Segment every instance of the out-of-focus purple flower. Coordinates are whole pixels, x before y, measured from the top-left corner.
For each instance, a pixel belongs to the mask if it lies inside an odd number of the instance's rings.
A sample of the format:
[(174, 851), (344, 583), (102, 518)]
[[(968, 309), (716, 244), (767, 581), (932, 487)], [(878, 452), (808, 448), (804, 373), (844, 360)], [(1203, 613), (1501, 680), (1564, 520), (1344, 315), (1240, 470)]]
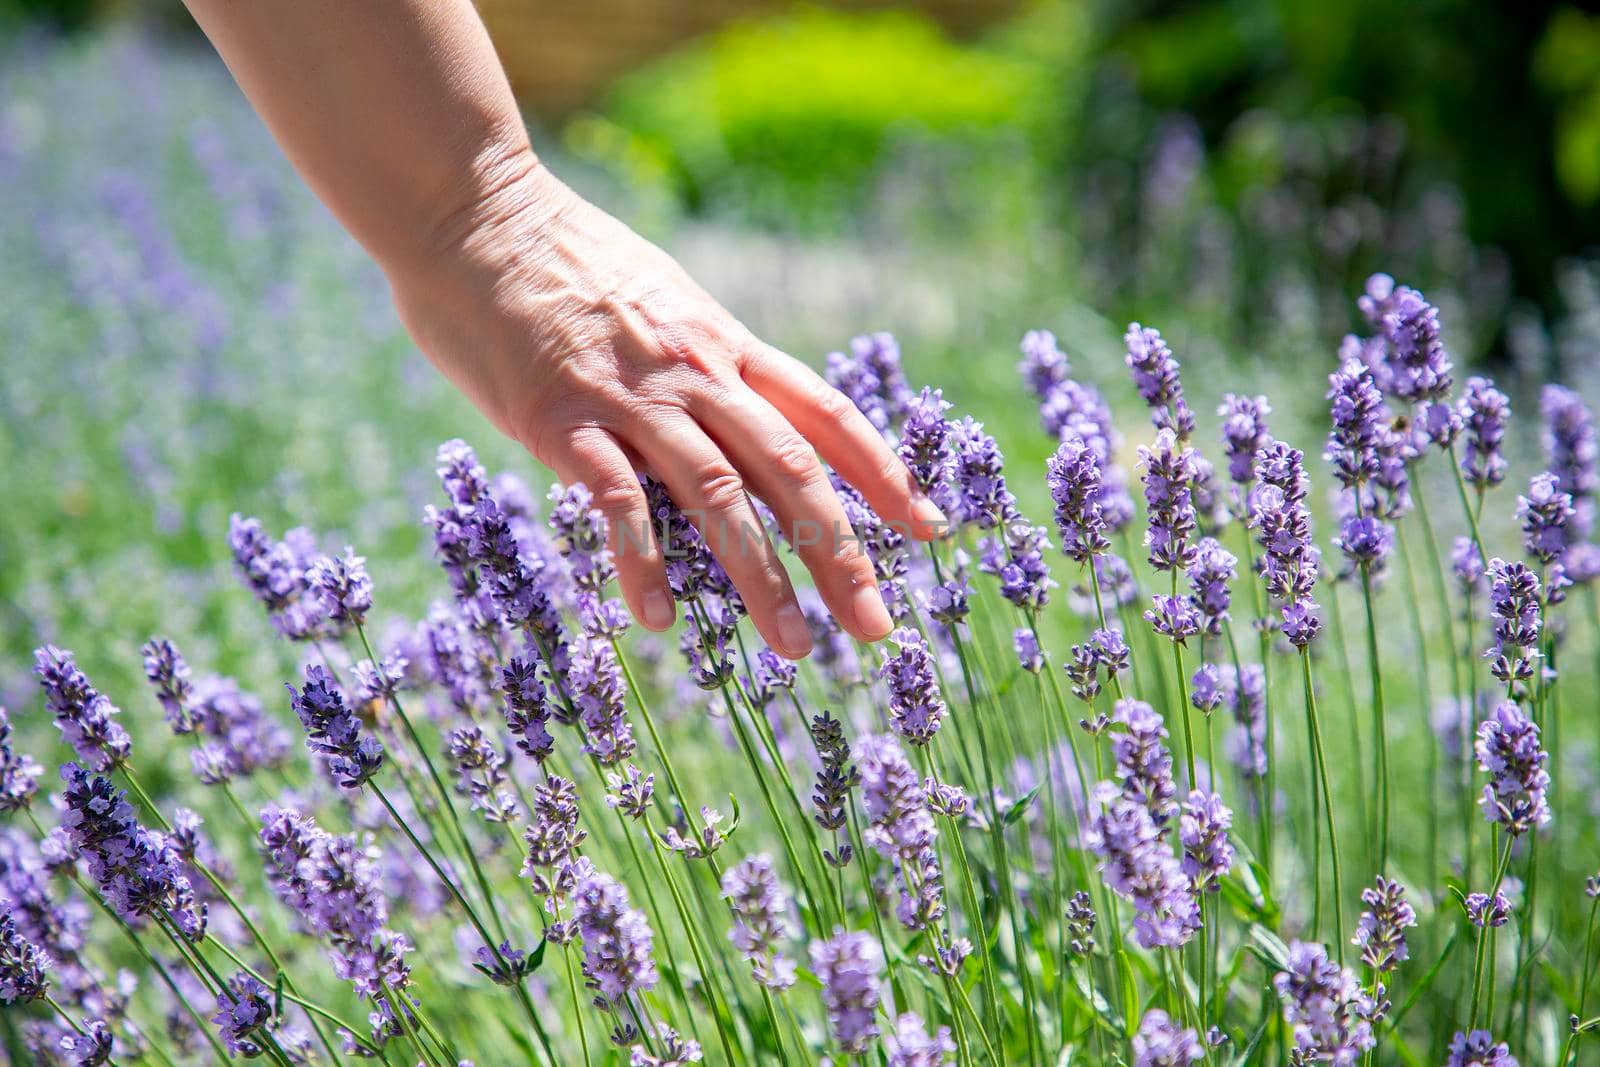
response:
[(736, 921), (728, 937), (751, 965), (756, 982), (768, 989), (782, 991), (793, 985), (797, 974), (795, 962), (783, 954), (782, 947), (796, 932), (789, 895), (779, 881), (770, 855), (759, 854), (748, 857), (724, 872), (721, 883), (722, 896), (728, 900)]
[(53, 966), (50, 956), (21, 934), (15, 918), (10, 914), (0, 915), (0, 1002), (11, 1004), (42, 999), (48, 992), (48, 973)]
[(1231, 869), (1235, 853), (1227, 835), (1234, 816), (1218, 794), (1193, 789), (1184, 803), (1179, 826), (1179, 836), (1184, 852), (1182, 867), (1196, 893), (1218, 891), (1222, 880)]
[(167, 722), (174, 733), (180, 735), (193, 732), (196, 727), (191, 709), (193, 690), (189, 666), (172, 642), (163, 638), (152, 638), (142, 648), (144, 670), (147, 678), (155, 688)]
[(306, 570), (305, 581), (312, 594), (320, 598), (324, 615), (338, 627), (361, 626), (372, 605), (372, 584), (365, 565), (365, 559), (354, 554), (353, 548), (347, 546), (341, 557), (320, 556)]
[(1043, 670), (1045, 663), (1045, 655), (1033, 630), (1027, 626), (1014, 629), (1013, 638), (1013, 648), (1020, 666), (1031, 673), (1038, 674)]
[(1156, 633), (1179, 643), (1184, 643), (1188, 638), (1200, 634), (1202, 625), (1202, 617), (1189, 597), (1158, 594), (1152, 597), (1153, 607), (1143, 613), (1144, 619), (1151, 624)]
[(1445, 1067), (1519, 1067), (1517, 1060), (1511, 1053), (1508, 1045), (1504, 1042), (1496, 1043), (1488, 1030), (1475, 1030), (1470, 1032), (1457, 1032), (1452, 1039)]
[(935, 814), (958, 820), (964, 818), (971, 809), (971, 799), (959, 785), (941, 782), (930, 776), (923, 783), (924, 798), (929, 810)]
[(1271, 441), (1265, 418), (1272, 410), (1265, 396), (1246, 396), (1229, 393), (1217, 411), (1223, 420), (1222, 431), (1223, 442), (1230, 480), (1243, 489), (1255, 480), (1255, 455)]
[(1491, 673), (1501, 682), (1525, 681), (1532, 677), (1541, 630), (1539, 578), (1524, 564), (1495, 558), (1489, 561), (1490, 606), (1494, 643), (1484, 654), (1491, 662)]
[(299, 691), (287, 683), (294, 711), (306, 730), (306, 746), (311, 752), (326, 757), (330, 771), (337, 783), (346, 788), (356, 788), (374, 776), (384, 763), (384, 753), (382, 743), (369, 734), (363, 734), (360, 720), (347, 705), (344, 695), (326, 669), (317, 663), (305, 668), (305, 684)]
[(494, 743), (477, 724), (470, 723), (450, 731), (446, 738), (446, 751), (457, 774), (457, 791), (469, 797), (471, 808), (480, 812), (486, 821), (492, 823), (509, 823), (517, 818), (517, 804), (507, 788), (508, 780), (504, 769), (505, 759)]
[(1353, 972), (1329, 959), (1325, 946), (1295, 941), (1288, 948), (1287, 970), (1276, 975), (1274, 984), (1282, 1001), (1285, 1020), (1293, 1027), (1295, 1049), (1305, 1063), (1355, 1064), (1362, 1053), (1376, 1044), (1369, 1020), (1374, 1005)]
[(1470, 593), (1482, 580), (1486, 573), (1486, 565), (1476, 543), (1468, 536), (1457, 536), (1452, 543), (1451, 556), (1452, 571), (1463, 588)]
[(950, 427), (955, 513), (950, 516), (953, 520), (987, 530), (1018, 519), (1015, 499), (1007, 486), (1004, 474), (1004, 458), (994, 438), (984, 431), (982, 424), (967, 416)]
[(102, 773), (125, 764), (131, 754), (132, 740), (116, 719), (121, 710), (96, 689), (76, 664), (72, 653), (46, 644), (35, 651), (35, 673), (45, 694), (47, 705), (63, 738), (83, 762), (93, 770)]
[(1160, 571), (1188, 567), (1196, 550), (1189, 539), (1196, 529), (1197, 520), (1193, 502), (1194, 454), (1192, 448), (1181, 448), (1172, 431), (1163, 428), (1152, 447), (1140, 447), (1139, 456), (1144, 469), (1144, 489), (1149, 520), (1144, 542), (1149, 551), (1149, 562)]
[(1022, 339), (1019, 347), (1024, 359), (1018, 364), (1018, 369), (1030, 391), (1041, 401), (1067, 380), (1070, 369), (1068, 357), (1061, 350), (1054, 334), (1047, 330), (1029, 330)]
[(1182, 442), (1194, 432), (1194, 417), (1185, 400), (1179, 374), (1179, 364), (1159, 332), (1135, 322), (1130, 325), (1124, 336), (1126, 351), (1125, 360), (1141, 397), (1152, 410), (1152, 421), (1158, 430), (1170, 430)]
[(1371, 515), (1351, 515), (1342, 522), (1335, 544), (1354, 568), (1363, 569), (1374, 575), (1380, 572), (1392, 548), (1393, 532), (1388, 524)]
[(185, 937), (195, 942), (205, 937), (206, 905), (197, 902), (180, 856), (164, 837), (141, 828), (123, 791), (117, 790), (108, 778), (92, 775), (74, 761), (62, 766), (64, 812), (60, 825), (86, 862), (90, 873), (110, 907), (126, 920), (133, 921), (160, 912), (168, 913)]
[(1518, 496), (1516, 516), (1521, 524), (1525, 551), (1547, 566), (1561, 558), (1569, 542), (1568, 527), (1575, 514), (1571, 496), (1559, 488), (1559, 481), (1554, 474), (1546, 472), (1535, 475), (1531, 480), (1527, 494)]
[(887, 331), (854, 337), (850, 343), (850, 353), (834, 352), (827, 356), (825, 375), (828, 382), (846, 395), (880, 432), (893, 430), (905, 418), (907, 406), (912, 402), (912, 395), (904, 373), (899, 347), (895, 338)]
[(1190, 1067), (1204, 1059), (1204, 1050), (1195, 1030), (1181, 1026), (1160, 1009), (1153, 1008), (1146, 1012), (1132, 1041), (1135, 1067)]
[(1133, 929), (1134, 939), (1143, 948), (1180, 947), (1188, 942), (1201, 924), (1198, 904), (1178, 861), (1145, 804), (1118, 795), (1093, 821), (1089, 836), (1090, 845), (1101, 858), (1100, 868), (1107, 887), (1133, 901), (1136, 912)]
[(1464, 428), (1465, 444), (1460, 466), (1463, 477), (1481, 492), (1503, 481), (1506, 465), (1502, 449), (1507, 423), (1511, 414), (1509, 398), (1495, 387), (1490, 379), (1474, 376), (1465, 381), (1457, 412)]
[(1511, 836), (1517, 836), (1550, 822), (1551, 814), (1546, 795), (1550, 780), (1546, 767), (1548, 756), (1541, 746), (1539, 728), (1514, 701), (1502, 701), (1478, 728), (1475, 750), (1480, 769), (1491, 776), (1479, 802), (1487, 820), (1502, 826)]
[(266, 534), (259, 521), (236, 514), (230, 517), (229, 543), (238, 572), (247, 586), (266, 609), (275, 628), (290, 640), (302, 640), (321, 635), (329, 626), (320, 599), (312, 590), (307, 580), (307, 572), (317, 555), (313, 536), (302, 527), (289, 530), (282, 541), (276, 541)]
[(61, 1036), (58, 1042), (58, 1050), (66, 1055), (73, 1067), (97, 1067), (110, 1063), (114, 1047), (114, 1034), (103, 1019), (85, 1019), (81, 1031), (68, 1031)]
[(1230, 739), (1230, 755), (1241, 776), (1247, 780), (1264, 778), (1268, 767), (1268, 754), (1266, 749), (1265, 708), (1266, 697), (1264, 672), (1259, 664), (1246, 664), (1238, 674), (1227, 668), (1224, 678), (1226, 700), (1235, 718), (1236, 728)]
[[(550, 493), (551, 507), (549, 525), (554, 534), (560, 555), (567, 561), (576, 587), (581, 591), (599, 594), (615, 575), (610, 549), (607, 547), (609, 530), (605, 516), (593, 506), (593, 496), (585, 484), (576, 483), (569, 486), (553, 486)], [(628, 531), (628, 535), (639, 541), (648, 536), (646, 531)]]
[(864, 1054), (879, 1033), (875, 1018), (880, 998), (884, 958), (877, 942), (870, 934), (839, 928), (828, 940), (814, 941), (810, 947), (812, 969), (822, 984), (822, 995), (834, 1039), (848, 1055)]
[(942, 874), (935, 849), (936, 828), (923, 791), (920, 778), (893, 737), (885, 735), (867, 735), (858, 740), (853, 755), (860, 776), (862, 800), (870, 826), (864, 831), (864, 840), (897, 866), (900, 884), (899, 920), (909, 929), (921, 930), (938, 921), (944, 913)]
[(582, 634), (573, 642), (570, 667), (566, 676), (566, 689), (578, 712), (583, 731), (585, 752), (595, 757), (602, 765), (613, 766), (631, 757), (637, 746), (626, 712), (623, 679), (615, 647), (608, 641)]
[(630, 906), (627, 892), (619, 882), (605, 874), (593, 873), (578, 883), (574, 895), (574, 917), (583, 941), (584, 955), (583, 971), (589, 986), (607, 1001), (617, 1001), (632, 991), (646, 991), (655, 987), (658, 977), (653, 955), (653, 935), (644, 913)]
[(1062, 550), (1070, 558), (1081, 563), (1109, 549), (1106, 520), (1101, 503), (1103, 488), (1099, 459), (1084, 439), (1074, 434), (1065, 437), (1047, 463), (1047, 482), (1054, 505), (1055, 520), (1062, 540)]
[(218, 1011), (210, 1020), (217, 1026), (224, 1045), (229, 1054), (252, 1058), (266, 1053), (268, 1043), (261, 1037), (273, 1025), (273, 991), (251, 975), (240, 972), (227, 980), (226, 988), (217, 994)]
[(30, 755), (14, 751), (12, 739), (12, 728), (9, 717), (4, 707), (0, 707), (0, 814), (27, 809), (37, 792), (39, 779), (43, 769)]
[(1379, 874), (1373, 887), (1362, 889), (1361, 898), (1366, 907), (1359, 920), (1351, 943), (1362, 950), (1361, 961), (1379, 973), (1387, 973), (1406, 960), (1409, 954), (1404, 930), (1418, 924), (1415, 912), (1407, 900), (1404, 886)]
[(942, 1026), (930, 1037), (921, 1017), (912, 1012), (905, 1012), (896, 1017), (893, 1031), (884, 1035), (883, 1043), (889, 1067), (941, 1067), (948, 1063), (956, 1048), (948, 1028)]
[(1575, 391), (1553, 384), (1546, 384), (1541, 391), (1540, 408), (1543, 419), (1543, 440), (1550, 472), (1557, 477), (1560, 489), (1571, 496), (1576, 513), (1570, 528), (1574, 544), (1590, 536), (1593, 524), (1595, 492), (1600, 488), (1600, 440), (1589, 408)]
[(872, 564), (879, 588), (892, 617), (900, 619), (909, 613), (911, 605), (907, 584), (908, 566), (906, 551), (906, 532), (883, 520), (870, 506), (860, 492), (835, 473), (830, 473), (830, 480), (852, 532)]
[(1204, 632), (1213, 636), (1220, 635), (1228, 618), (1231, 599), (1229, 586), (1237, 577), (1237, 558), (1213, 537), (1204, 537), (1197, 543), (1194, 556), (1187, 569), (1186, 576), (1191, 589), (1190, 600), (1201, 615)]
[(1003, 598), (1025, 611), (1036, 612), (1043, 609), (1049, 601), (1049, 590), (1058, 584), (1050, 577), (1044, 554), (1049, 545), (1048, 534), (1044, 527), (1032, 525), (1014, 516), (1002, 529), (1002, 536), (986, 538), (981, 544), (979, 569), (1000, 579), (1000, 592)]
[(970, 612), (971, 585), (964, 574), (958, 573), (929, 588), (924, 595), (924, 606), (929, 616), (948, 627), (952, 627), (964, 620)]
[(1068, 924), (1069, 947), (1074, 954), (1081, 956), (1091, 955), (1096, 947), (1093, 935), (1097, 922), (1097, 917), (1091, 902), (1091, 897), (1086, 891), (1080, 890), (1072, 893), (1066, 908), (1066, 920)]
[(1497, 890), (1492, 897), (1482, 892), (1475, 892), (1467, 895), (1464, 902), (1465, 911), (1470, 923), (1480, 929), (1485, 927), (1500, 928), (1509, 922), (1512, 906), (1510, 901), (1504, 893)]
[(1190, 702), (1196, 709), (1208, 715), (1222, 703), (1226, 696), (1227, 692), (1223, 669), (1212, 663), (1202, 663), (1191, 676), (1189, 685), (1190, 691)]
[(890, 641), (896, 650), (893, 654), (886, 654), (878, 673), (888, 689), (890, 720), (895, 732), (915, 746), (926, 745), (937, 733), (947, 709), (935, 676), (932, 651), (915, 629), (899, 628), (891, 634)]

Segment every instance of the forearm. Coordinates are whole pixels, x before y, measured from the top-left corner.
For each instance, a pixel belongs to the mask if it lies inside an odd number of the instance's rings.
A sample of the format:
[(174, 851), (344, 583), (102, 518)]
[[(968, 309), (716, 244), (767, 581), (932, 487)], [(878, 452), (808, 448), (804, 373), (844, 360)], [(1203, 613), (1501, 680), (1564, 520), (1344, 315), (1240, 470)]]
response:
[(523, 183), (538, 166), (506, 79), (482, 23), (468, 0), (186, 0), (190, 9), (297, 170), (346, 227), (391, 275), (414, 270), (455, 240), (500, 187)]

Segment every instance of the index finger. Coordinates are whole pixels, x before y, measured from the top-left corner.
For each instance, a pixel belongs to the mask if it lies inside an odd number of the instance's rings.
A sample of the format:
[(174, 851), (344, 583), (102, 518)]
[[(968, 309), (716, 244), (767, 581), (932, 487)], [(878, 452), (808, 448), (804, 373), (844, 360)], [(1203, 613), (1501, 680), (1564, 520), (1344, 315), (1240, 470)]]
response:
[(818, 451), (833, 469), (860, 492), (883, 519), (911, 532), (918, 540), (932, 540), (942, 535), (949, 526), (948, 520), (916, 483), (910, 471), (863, 414), (846, 397), (800, 361), (762, 344), (748, 353), (741, 362), (741, 376), (750, 387), (770, 402)]

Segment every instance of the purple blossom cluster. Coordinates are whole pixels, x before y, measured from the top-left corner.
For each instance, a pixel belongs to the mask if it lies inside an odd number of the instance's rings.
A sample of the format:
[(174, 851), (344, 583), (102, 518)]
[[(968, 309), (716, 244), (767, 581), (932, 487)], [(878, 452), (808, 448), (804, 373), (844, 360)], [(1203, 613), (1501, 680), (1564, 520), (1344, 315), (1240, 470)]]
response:
[(1490, 611), (1494, 642), (1485, 654), (1494, 677), (1508, 685), (1526, 681), (1533, 676), (1541, 630), (1540, 583), (1538, 576), (1523, 563), (1506, 561), (1497, 558), (1489, 561), (1487, 572), (1490, 583)]
[(1152, 411), (1152, 421), (1158, 430), (1172, 432), (1181, 444), (1193, 434), (1195, 426), (1194, 416), (1185, 400), (1179, 374), (1179, 364), (1158, 330), (1135, 323), (1129, 325), (1124, 338), (1126, 353), (1125, 360), (1140, 396)]
[(1120, 630), (1115, 627), (1093, 630), (1087, 641), (1071, 646), (1068, 662), (1064, 666), (1075, 696), (1086, 703), (1091, 703), (1102, 689), (1102, 680), (1108, 685), (1118, 674), (1128, 670), (1130, 652)]
[(1495, 1041), (1488, 1030), (1475, 1030), (1468, 1032), (1457, 1032), (1451, 1041), (1445, 1067), (1519, 1067), (1517, 1059), (1512, 1055), (1507, 1044)]
[(1479, 768), (1491, 778), (1482, 793), (1480, 804), (1486, 818), (1515, 837), (1545, 825), (1552, 818), (1547, 796), (1550, 779), (1546, 766), (1549, 757), (1541, 745), (1539, 728), (1514, 701), (1502, 701), (1478, 728), (1475, 749)]
[(822, 985), (822, 995), (833, 1037), (843, 1051), (852, 1055), (865, 1053), (879, 1032), (875, 1017), (881, 998), (882, 973), (885, 961), (877, 941), (870, 934), (840, 929), (830, 938), (813, 942), (810, 947), (812, 969)]
[(1257, 455), (1258, 484), (1251, 497), (1250, 525), (1263, 552), (1257, 564), (1268, 593), (1280, 602), (1281, 621), (1285, 637), (1298, 648), (1307, 647), (1322, 627), (1312, 595), (1321, 557), (1312, 537), (1310, 512), (1305, 502), (1310, 488), (1300, 451), (1276, 441)]
[[(284, 637), (297, 641), (337, 635), (343, 631), (340, 621), (329, 617), (325, 589), (312, 583), (314, 578), (320, 583), (326, 575), (338, 585), (338, 578), (329, 574), (310, 531), (299, 527), (288, 530), (280, 542), (267, 535), (259, 520), (235, 514), (231, 516), (228, 541), (240, 578), (266, 610), (273, 625)], [(353, 586), (348, 591), (358, 606), (361, 592)], [(344, 575), (354, 583), (355, 575)], [(366, 586), (366, 595), (370, 598), (370, 585)]]
[(64, 740), (90, 769), (103, 773), (126, 764), (132, 749), (131, 738), (117, 720), (120, 710), (103, 694), (97, 690), (77, 665), (71, 652), (47, 645), (35, 650), (35, 673), (44, 692), (47, 705)]
[(1070, 558), (1081, 563), (1109, 550), (1110, 543), (1107, 536), (1109, 525), (1102, 504), (1103, 493), (1102, 468), (1098, 457), (1083, 438), (1074, 434), (1064, 437), (1047, 464), (1047, 482), (1054, 505), (1055, 521), (1061, 538), (1062, 550)]
[(293, 709), (305, 728), (307, 749), (325, 760), (331, 777), (340, 786), (349, 789), (358, 788), (373, 777), (383, 765), (385, 754), (382, 743), (370, 734), (363, 732), (360, 719), (349, 706), (344, 694), (329, 671), (318, 663), (305, 668), (305, 684), (298, 690), (286, 683), (292, 699)]
[(1179, 825), (1179, 838), (1184, 854), (1181, 866), (1195, 893), (1217, 892), (1233, 864), (1234, 850), (1228, 837), (1234, 815), (1217, 793), (1193, 789), (1183, 805)]
[(1559, 489), (1571, 497), (1576, 511), (1570, 528), (1575, 543), (1589, 537), (1593, 526), (1595, 493), (1600, 487), (1600, 440), (1591, 411), (1576, 392), (1560, 385), (1548, 384), (1541, 389), (1540, 410), (1543, 422), (1542, 434), (1548, 469), (1557, 479)]
[(12, 726), (5, 708), (0, 706), (0, 814), (25, 810), (30, 806), (38, 788), (38, 781), (44, 769), (29, 755), (15, 751), (12, 738)]
[(1460, 467), (1463, 477), (1481, 493), (1502, 482), (1507, 464), (1503, 452), (1506, 426), (1511, 414), (1509, 398), (1495, 387), (1491, 380), (1477, 376), (1466, 379), (1458, 406), (1458, 416), (1463, 426), (1464, 446)]
[(756, 982), (772, 991), (783, 991), (795, 984), (797, 973), (795, 962), (782, 953), (783, 944), (796, 934), (789, 895), (779, 881), (770, 855), (759, 854), (748, 857), (724, 872), (721, 883), (722, 896), (727, 899), (735, 917), (735, 924), (729, 933), (729, 939), (751, 965)]
[(1118, 795), (1094, 818), (1089, 835), (1091, 847), (1101, 859), (1099, 868), (1107, 886), (1134, 903), (1133, 940), (1146, 949), (1182, 947), (1201, 926), (1200, 908), (1180, 865), (1167, 843), (1162, 829), (1153, 821), (1147, 806)]
[(1135, 1067), (1189, 1067), (1203, 1060), (1205, 1053), (1197, 1034), (1192, 1028), (1184, 1028), (1160, 1009), (1153, 1008), (1146, 1012), (1132, 1041)]
[(946, 713), (946, 706), (935, 676), (932, 652), (917, 630), (901, 627), (891, 634), (889, 640), (895, 651), (885, 655), (878, 673), (888, 690), (890, 723), (895, 733), (913, 745), (925, 747), (935, 736)]
[(1373, 887), (1362, 889), (1361, 898), (1366, 907), (1359, 920), (1352, 944), (1361, 949), (1361, 961), (1377, 973), (1387, 973), (1406, 960), (1409, 954), (1405, 930), (1418, 924), (1414, 910), (1407, 900), (1404, 886), (1379, 874)]
[(609, 875), (591, 871), (578, 882), (573, 892), (574, 921), (582, 940), (584, 954), (583, 971), (587, 983), (605, 1002), (615, 1003), (634, 991), (647, 992), (657, 984), (658, 976), (653, 956), (653, 934), (643, 912), (631, 907), (626, 889)]
[(1555, 475), (1545, 471), (1531, 478), (1528, 493), (1518, 496), (1516, 516), (1522, 528), (1524, 549), (1545, 567), (1561, 559), (1569, 544), (1568, 526), (1575, 514), (1571, 496), (1559, 488), (1559, 482)]
[(905, 418), (913, 397), (903, 369), (899, 346), (894, 337), (886, 332), (856, 336), (850, 341), (850, 353), (834, 352), (827, 355), (825, 376), (830, 385), (844, 393), (880, 432), (893, 431)]
[(1303, 1063), (1355, 1063), (1362, 1053), (1376, 1045), (1369, 1020), (1375, 1005), (1353, 972), (1330, 959), (1325, 946), (1295, 941), (1288, 948), (1287, 969), (1274, 977), (1274, 985), (1283, 1004), (1284, 1019), (1293, 1029), (1295, 1048)]
[(1256, 479), (1255, 467), (1256, 455), (1272, 441), (1266, 419), (1272, 409), (1265, 396), (1248, 396), (1229, 393), (1225, 397), (1217, 412), (1222, 418), (1222, 434), (1224, 453), (1227, 460), (1229, 478), (1243, 493)]
[(1120, 442), (1108, 404), (1094, 387), (1067, 377), (1068, 363), (1049, 331), (1031, 331), (1022, 341), (1023, 360), (1019, 367), (1026, 383), (1039, 401), (1042, 427), (1051, 439), (1063, 442), (1073, 439), (1082, 441), (1097, 465), (1099, 482), (1098, 503), (1100, 517), (1110, 531), (1120, 530), (1133, 520), (1134, 506), (1126, 487), (1125, 476), (1115, 462)]
[(937, 831), (920, 779), (893, 736), (867, 735), (858, 740), (853, 755), (861, 783), (861, 797), (869, 825), (864, 833), (864, 840), (895, 866), (899, 884), (898, 918), (910, 930), (922, 930), (938, 922), (944, 913), (943, 878), (935, 846)]
[(1196, 475), (1193, 449), (1181, 446), (1171, 430), (1162, 429), (1152, 447), (1140, 447), (1139, 455), (1144, 471), (1144, 491), (1148, 515), (1148, 524), (1144, 540), (1150, 564), (1161, 571), (1187, 568), (1194, 558), (1195, 546), (1189, 542), (1198, 527), (1192, 489)]

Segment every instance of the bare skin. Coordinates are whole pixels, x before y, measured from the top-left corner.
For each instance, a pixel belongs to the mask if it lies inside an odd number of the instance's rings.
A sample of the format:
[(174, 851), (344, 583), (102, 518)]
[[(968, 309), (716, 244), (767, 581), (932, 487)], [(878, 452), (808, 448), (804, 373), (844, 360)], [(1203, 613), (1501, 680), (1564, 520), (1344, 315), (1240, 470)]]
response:
[(937, 535), (945, 520), (864, 416), (802, 363), (762, 343), (694, 282), (670, 256), (567, 188), (537, 159), (482, 23), (468, 0), (187, 0), (189, 7), (298, 171), (385, 271), (403, 322), (422, 351), (496, 425), (567, 482), (584, 482), (610, 522), (620, 584), (631, 611), (647, 628), (665, 630), (676, 616), (637, 470), (655, 474), (695, 523), (736, 584), (763, 639), (787, 658), (804, 657), (812, 643), (789, 578), (757, 520), (750, 494), (770, 505), (837, 621), (858, 640), (886, 637), (892, 621), (817, 454), (860, 491), (885, 520), (923, 540)]

